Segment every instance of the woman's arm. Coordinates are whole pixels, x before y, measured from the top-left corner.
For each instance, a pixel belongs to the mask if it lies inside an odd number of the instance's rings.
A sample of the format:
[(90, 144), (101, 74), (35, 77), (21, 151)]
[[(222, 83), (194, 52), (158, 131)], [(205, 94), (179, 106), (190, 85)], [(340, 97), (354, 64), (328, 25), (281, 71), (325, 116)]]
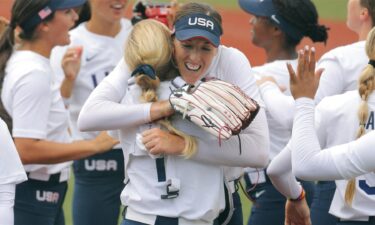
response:
[(298, 197), (301, 192), (301, 186), (295, 177), (292, 171), (291, 156), (292, 158), (290, 144), (289, 142), (288, 145), (272, 160), (267, 169), (267, 173), (275, 187), (278, 191), (288, 198), (294, 199)]
[(11, 109), (11, 113), (13, 125), (13, 136), (16, 147), (23, 164), (50, 164), (72, 160), (81, 158), (109, 150), (119, 142), (110, 137), (104, 132), (93, 140), (84, 141), (80, 141), (72, 143), (63, 143), (69, 141), (67, 127), (67, 117), (63, 114), (67, 113), (63, 107), (57, 107), (53, 110), (61, 110), (60, 117), (56, 117), (54, 122), (60, 124), (59, 132), (65, 132), (66, 137), (62, 134), (60, 141), (54, 141), (48, 140), (47, 131), (50, 121), (51, 104), (54, 92), (51, 91), (50, 82), (46, 77), (46, 73), (42, 71), (32, 71), (17, 82), (13, 89), (13, 99)]
[(294, 115), (295, 111), (294, 100), (292, 96), (288, 96), (281, 92), (280, 88), (274, 82), (268, 81), (263, 83), (258, 86), (263, 100), (269, 114), (273, 118), (280, 123), (280, 125), (288, 129), (292, 129)]
[(301, 98), (296, 101), (297, 112), (293, 131), (293, 136), (292, 140), (295, 151), (292, 151), (292, 156), (293, 170), (296, 176), (302, 179), (311, 180), (330, 180), (349, 179), (366, 173), (375, 171), (375, 164), (372, 156), (373, 152), (371, 148), (375, 142), (375, 132), (372, 132), (355, 141), (345, 144), (332, 147), (327, 149), (321, 150), (314, 128), (314, 104), (313, 100)]
[(128, 81), (130, 78), (130, 73), (123, 59), (122, 59), (116, 67), (93, 91), (85, 103), (80, 113), (78, 120), (78, 126), (81, 131), (90, 131), (107, 130), (122, 129), (128, 126), (140, 125), (171, 115), (173, 111), (168, 101), (162, 101), (154, 103), (144, 103), (133, 105), (126, 105), (120, 103), (126, 94), (128, 87)]
[(92, 140), (76, 141), (72, 143), (61, 143), (44, 140), (28, 138), (13, 138), (20, 157), (23, 164), (51, 164), (69, 161), (83, 158), (110, 150), (113, 146), (119, 143), (119, 141), (112, 138), (105, 132), (103, 132), (96, 137), (96, 138)]
[(16, 185), (14, 184), (0, 184), (0, 216), (1, 220), (0, 224), (3, 225), (14, 225), (14, 213), (13, 209), (14, 207), (15, 193)]
[[(206, 163), (235, 167), (265, 167), (268, 162), (269, 141), (263, 137), (268, 137), (268, 129), (264, 111), (262, 108), (256, 117), (249, 127), (237, 136), (234, 136), (225, 141), (220, 141), (209, 134), (201, 135), (204, 138), (196, 137), (197, 145), (197, 152), (190, 159)], [(143, 139), (143, 143), (151, 154), (168, 154), (181, 155), (185, 146), (185, 143), (182, 137), (176, 135), (158, 128), (147, 130), (142, 133)]]

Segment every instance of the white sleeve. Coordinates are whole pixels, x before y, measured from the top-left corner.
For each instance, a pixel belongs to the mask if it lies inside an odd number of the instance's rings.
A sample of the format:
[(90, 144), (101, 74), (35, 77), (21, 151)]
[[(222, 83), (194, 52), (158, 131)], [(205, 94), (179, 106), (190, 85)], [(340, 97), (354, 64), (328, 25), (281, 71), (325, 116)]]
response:
[(93, 91), (83, 106), (78, 119), (78, 126), (81, 131), (88, 131), (109, 130), (120, 129), (129, 126), (141, 125), (150, 121), (150, 111), (151, 103), (147, 103), (134, 105), (127, 105), (121, 104), (121, 101), (126, 94), (128, 87), (128, 81), (130, 77), (130, 73), (123, 58), (116, 67)]
[(14, 184), (10, 184), (6, 185), (0, 185), (0, 219), (1, 217), (0, 225), (14, 225), (14, 209), (15, 189), (16, 185)]
[(0, 152), (0, 185), (11, 184), (17, 184), (27, 179), (26, 174), (11, 136), (10, 135), (7, 126), (4, 121), (0, 117), (0, 137), (1, 141)]
[(223, 70), (219, 72), (220, 74), (219, 78), (223, 80), (238, 86), (249, 96), (258, 102), (262, 106), (264, 106), (260, 96), (259, 90), (256, 84), (255, 73), (252, 69), (250, 64), (246, 56), (240, 51), (234, 48), (230, 48), (229, 54), (223, 54), (223, 58), (220, 62)]
[(281, 126), (288, 129), (292, 129), (295, 110), (295, 102), (292, 96), (288, 96), (281, 92), (278, 86), (272, 82), (264, 82), (259, 88), (260, 92), (268, 113), (270, 114), (270, 116), (280, 123)]
[(329, 150), (322, 151), (319, 142), (314, 126), (314, 112), (315, 104), (314, 100), (307, 98), (300, 98), (296, 100), (296, 113), (293, 127), (291, 143), (293, 172), (297, 178), (305, 180), (333, 180), (341, 178), (339, 174)]
[(286, 147), (275, 157), (273, 159), (269, 165), (267, 169), (267, 173), (273, 184), (276, 189), (287, 198), (297, 199), (301, 192), (301, 187), (300, 183), (296, 179), (292, 171), (291, 151), (289, 142)]
[(375, 131), (372, 131), (355, 141), (350, 142), (350, 143), (337, 146), (327, 149), (334, 161), (340, 176), (340, 178), (349, 179), (368, 173), (375, 171), (375, 161), (373, 157), (374, 153), (373, 147), (375, 144)]
[(11, 113), (13, 124), (13, 137), (41, 139), (45, 139), (46, 137), (48, 119), (51, 102), (51, 93), (50, 80), (46, 78), (46, 73), (34, 70), (30, 74), (26, 75), (16, 83), (14, 89), (13, 100), (11, 108)]
[(344, 88), (344, 83), (343, 76), (345, 75), (341, 68), (340, 64), (334, 56), (328, 55), (324, 55), (319, 61), (317, 64), (317, 69), (321, 68), (325, 68), (320, 79), (319, 86), (317, 92), (315, 96), (315, 100), (317, 103), (321, 101), (324, 97), (333, 95), (340, 94), (343, 92)]
[(249, 167), (263, 168), (268, 164), (269, 151), (268, 128), (264, 109), (261, 108), (258, 114), (248, 128), (239, 134), (239, 138), (235, 136), (231, 137), (229, 140), (222, 142), (220, 147), (218, 141), (209, 141), (205, 140), (203, 141), (198, 138), (198, 152), (192, 159), (206, 163), (218, 164), (226, 166)]

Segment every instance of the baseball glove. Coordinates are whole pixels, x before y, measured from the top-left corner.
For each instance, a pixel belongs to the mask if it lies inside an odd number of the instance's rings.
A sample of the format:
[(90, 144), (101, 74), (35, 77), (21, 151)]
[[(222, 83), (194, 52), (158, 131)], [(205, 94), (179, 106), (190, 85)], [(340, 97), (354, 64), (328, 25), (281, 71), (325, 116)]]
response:
[(169, 99), (172, 106), (176, 112), (182, 114), (182, 117), (187, 119), (194, 123), (218, 138), (224, 140), (228, 139), (233, 135), (239, 134), (242, 130), (248, 127), (259, 111), (259, 106), (256, 101), (252, 99), (248, 96), (238, 87), (229, 83), (216, 79), (200, 83), (197, 87), (191, 85), (187, 85), (172, 91)]

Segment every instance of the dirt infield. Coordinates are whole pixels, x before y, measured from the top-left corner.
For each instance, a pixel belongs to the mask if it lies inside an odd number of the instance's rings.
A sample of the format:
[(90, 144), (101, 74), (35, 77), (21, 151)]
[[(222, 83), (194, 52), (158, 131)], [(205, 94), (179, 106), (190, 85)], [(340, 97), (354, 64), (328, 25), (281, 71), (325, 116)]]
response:
[[(250, 27), (249, 22), (250, 16), (241, 10), (218, 8), (223, 17), (224, 34), (222, 42), (226, 45), (235, 47), (244, 52), (249, 59), (252, 65), (259, 65), (265, 63), (265, 55), (262, 49), (260, 49), (252, 45), (250, 41)], [(331, 28), (329, 32), (329, 38), (326, 46), (320, 43), (314, 45), (316, 46), (318, 58), (325, 52), (335, 47), (356, 41), (356, 35), (347, 28), (344, 22), (340, 22), (324, 21), (323, 19), (322, 23), (325, 24)], [(10, 12), (10, 6), (13, 0), (0, 0), (0, 15), (9, 18)], [(301, 45), (308, 44), (312, 44), (311, 40), (305, 39)], [(130, 6), (126, 14), (130, 16)]]

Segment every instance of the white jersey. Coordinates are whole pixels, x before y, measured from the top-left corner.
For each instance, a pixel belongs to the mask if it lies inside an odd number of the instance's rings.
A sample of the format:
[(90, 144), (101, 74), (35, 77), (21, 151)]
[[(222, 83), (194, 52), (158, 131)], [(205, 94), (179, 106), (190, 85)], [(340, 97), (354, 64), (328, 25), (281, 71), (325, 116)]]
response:
[(368, 60), (365, 50), (365, 41), (361, 41), (348, 45), (339, 47), (332, 50), (324, 54), (319, 60), (317, 64), (317, 69), (324, 68), (324, 71), (320, 79), (319, 87), (316, 94), (315, 98), (316, 102), (320, 102), (324, 97), (329, 96), (340, 94), (348, 91), (357, 89), (358, 83), (358, 78), (364, 68), (367, 64)]
[(17, 184), (26, 180), (27, 180), (26, 174), (13, 141), (9, 133), (7, 126), (4, 121), (0, 117), (0, 135), (1, 139), (0, 156), (0, 185), (9, 184)]
[[(292, 126), (285, 126), (285, 118), (281, 119), (277, 117), (273, 116), (279, 112), (274, 112), (276, 107), (272, 107), (278, 102), (275, 102), (275, 95), (270, 95), (268, 92), (267, 85), (262, 85), (259, 89), (265, 106), (269, 130), (270, 142), (270, 161), (283, 149), (290, 139), (291, 135)], [(276, 80), (277, 84), (286, 88), (284, 92), (279, 94), (283, 94), (287, 96), (291, 96), (289, 85), (289, 74), (287, 68), (286, 63), (290, 63), (295, 69), (297, 66), (297, 59), (293, 60), (277, 60), (273, 62), (264, 64), (264, 65), (253, 68), (259, 78), (263, 76), (272, 76)], [(284, 105), (277, 108), (284, 107), (289, 107), (288, 105)]]
[[(26, 138), (39, 139), (63, 143), (67, 143), (71, 142), (70, 136), (68, 132), (68, 115), (61, 97), (59, 88), (55, 85), (53, 85), (52, 72), (48, 59), (32, 51), (15, 51), (9, 60), (7, 64), (1, 97), (5, 108), (12, 118), (13, 124), (13, 129), (12, 133), (14, 138)], [(25, 165), (26, 172), (36, 171), (40, 173), (50, 174), (54, 174), (63, 170), (68, 172), (71, 162), (66, 162), (51, 165), (39, 164)]]
[[(80, 132), (77, 127), (77, 119), (82, 106), (90, 94), (94, 89), (115, 67), (124, 54), (125, 42), (132, 28), (130, 21), (126, 19), (121, 19), (121, 31), (114, 37), (100, 35), (90, 32), (87, 28), (87, 23), (82, 23), (70, 32), (70, 36), (71, 42), (69, 46), (83, 46), (83, 50), (81, 58), (81, 67), (74, 84), (73, 93), (69, 100), (70, 124), (73, 138), (77, 140), (85, 139), (87, 140), (95, 138), (98, 134), (98, 132)], [(61, 60), (67, 49), (67, 46), (63, 47), (55, 47), (52, 52), (51, 57), (51, 64), (55, 72), (58, 83), (60, 85), (65, 76), (61, 66)]]
[[(192, 160), (188, 160), (180, 156), (164, 156), (166, 179), (165, 181), (158, 181), (158, 174), (155, 156), (149, 155), (148, 151), (141, 148), (134, 140), (144, 131), (153, 127), (160, 127), (156, 124), (150, 123), (139, 126), (128, 127), (120, 130), (120, 140), (124, 153), (126, 177), (127, 183), (121, 195), (121, 199), (122, 203), (132, 210), (144, 214), (183, 218), (187, 220), (201, 220), (210, 223), (216, 218), (220, 211), (224, 209), (225, 204), (224, 199), (224, 190), (223, 171), (220, 165), (216, 165), (201, 163)], [(205, 140), (216, 139), (207, 132), (186, 120), (179, 118), (172, 119), (173, 126), (180, 130), (197, 138)], [(128, 92), (121, 104), (128, 105), (140, 104), (139, 99), (142, 91), (138, 85), (129, 85)], [(171, 199), (161, 199), (161, 196), (166, 194), (167, 183), (169, 180), (179, 184), (180, 188), (178, 197)], [(176, 88), (169, 82), (162, 82), (158, 90), (158, 96), (160, 100), (168, 99), (171, 90)], [(230, 149), (219, 149), (217, 150), (230, 151)], [(193, 207), (191, 206), (199, 203), (199, 206)], [(202, 193), (210, 193), (209, 196)]]
[[(344, 94), (325, 98), (316, 108), (316, 124), (318, 137), (322, 148), (325, 148), (341, 144), (347, 143), (356, 139), (356, 134), (359, 127), (358, 110), (361, 100), (358, 91), (351, 91)], [(346, 190), (347, 180), (336, 180), (336, 186), (337, 186), (334, 198), (331, 204), (330, 213), (340, 218), (349, 219), (359, 219), (368, 216), (375, 216), (375, 195), (367, 194), (366, 189), (370, 190), (375, 189), (375, 176), (371, 173), (357, 177), (356, 192), (353, 202), (352, 207), (348, 207), (344, 202), (345, 190)], [(374, 130), (374, 128), (375, 95), (371, 95), (368, 100), (369, 114), (369, 118), (366, 124), (366, 131)], [(335, 160), (335, 163), (347, 164), (347, 161), (339, 161)], [(358, 184), (364, 181), (366, 188)]]

